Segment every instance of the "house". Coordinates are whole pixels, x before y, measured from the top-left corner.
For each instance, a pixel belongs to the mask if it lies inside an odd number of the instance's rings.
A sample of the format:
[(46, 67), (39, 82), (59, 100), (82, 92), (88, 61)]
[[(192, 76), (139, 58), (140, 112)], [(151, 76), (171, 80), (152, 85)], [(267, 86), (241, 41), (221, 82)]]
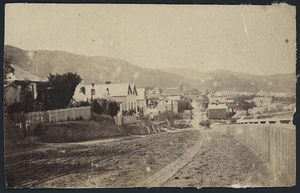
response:
[(227, 114), (228, 109), (227, 105), (223, 104), (211, 104), (208, 106), (207, 113), (207, 117), (210, 119), (225, 119)]
[(228, 91), (219, 91), (215, 92), (212, 92), (211, 95), (212, 98), (216, 98), (218, 97), (225, 98), (229, 99), (227, 98), (233, 98), (239, 95), (239, 94), (238, 92)]
[(176, 101), (177, 102), (181, 100), (182, 100), (181, 96), (171, 96), (167, 97), (164, 99)]
[(178, 103), (176, 101), (172, 100), (164, 99), (165, 100), (161, 100), (158, 104), (157, 106), (158, 112), (173, 111), (174, 113), (178, 113)]
[(37, 88), (39, 83), (45, 82), (46, 81), (26, 71), (20, 67), (15, 65), (11, 64), (11, 66), (14, 70), (14, 73), (10, 73), (6, 75), (5, 84), (4, 82), (5, 104), (6, 106), (10, 105), (14, 103), (22, 101), (21, 97), (21, 93), (25, 88), (25, 83), (28, 83), (28, 90), (32, 93), (33, 99), (37, 99)]
[(128, 111), (132, 110), (136, 111), (137, 109), (137, 92), (136, 88), (134, 84), (124, 83), (116, 83), (112, 84), (101, 84), (83, 85), (81, 84), (76, 87), (73, 97), (75, 100), (78, 99), (83, 99), (87, 101), (91, 101), (93, 99), (103, 99), (112, 100), (117, 102), (120, 103), (120, 108), (121, 112), (123, 110)]
[(219, 97), (221, 98), (211, 98), (209, 99), (211, 104), (226, 104), (227, 105), (235, 103), (234, 102), (234, 100), (232, 99), (228, 99), (224, 97)]
[(174, 88), (166, 88), (164, 91), (164, 95), (169, 96), (179, 96), (183, 95), (183, 93), (181, 89), (177, 87), (172, 87)]
[(285, 110), (284, 105), (280, 103), (272, 103), (271, 105), (270, 103), (268, 110), (271, 111), (281, 112)]
[(146, 102), (146, 93), (145, 88), (137, 88), (137, 109), (140, 114), (145, 114), (147, 105)]

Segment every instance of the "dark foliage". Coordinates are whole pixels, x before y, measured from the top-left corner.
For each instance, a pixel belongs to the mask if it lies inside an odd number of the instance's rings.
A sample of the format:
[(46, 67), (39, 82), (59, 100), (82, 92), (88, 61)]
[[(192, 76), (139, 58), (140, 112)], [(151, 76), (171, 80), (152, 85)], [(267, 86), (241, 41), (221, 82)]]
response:
[(4, 60), (5, 72), (5, 79), (7, 75), (7, 74), (12, 73), (14, 73), (15, 69), (14, 71), (14, 68), (11, 67), (12, 61), (13, 60), (12, 56), (4, 56)]
[(75, 73), (75, 74), (69, 72), (62, 75), (57, 74), (55, 75), (49, 74), (48, 78), (49, 82), (49, 87), (47, 87), (47, 92), (49, 96), (50, 101), (48, 101), (49, 107), (47, 108), (54, 109), (60, 109), (67, 108), (74, 93), (76, 87), (81, 81), (82, 80), (80, 76)]
[(186, 110), (192, 110), (193, 108), (191, 104), (188, 100), (181, 100), (179, 101), (178, 102), (178, 111), (179, 113), (183, 113), (185, 109)]
[(125, 116), (129, 116), (137, 114), (136, 113), (136, 111), (135, 110), (131, 110), (127, 111), (128, 110), (123, 110), (122, 114)]
[(92, 103), (93, 111), (94, 113), (99, 114), (104, 114), (105, 112), (106, 105), (106, 101), (102, 101), (94, 100)]
[(251, 102), (244, 101), (246, 100), (242, 97), (238, 97), (234, 99), (234, 103), (236, 104), (236, 109), (243, 110), (245, 110), (247, 113), (248, 115), (248, 110), (254, 108), (256, 106), (254, 102), (253, 101)]
[(110, 101), (108, 105), (109, 106), (108, 110), (108, 114), (112, 117), (116, 116), (120, 108), (118, 103), (113, 101)]
[(21, 86), (20, 95), (20, 101), (16, 103), (14, 103), (8, 106), (6, 110), (7, 110), (8, 113), (19, 113), (23, 111), (26, 112), (30, 112), (34, 110), (34, 107), (35, 103), (33, 93), (31, 89), (30, 88), (30, 82), (28, 81), (23, 81), (25, 82), (20, 82), (19, 85)]
[(93, 103), (93, 112), (97, 114), (107, 114), (111, 116), (112, 117), (116, 116), (120, 108), (118, 103), (114, 101), (100, 100), (94, 100)]

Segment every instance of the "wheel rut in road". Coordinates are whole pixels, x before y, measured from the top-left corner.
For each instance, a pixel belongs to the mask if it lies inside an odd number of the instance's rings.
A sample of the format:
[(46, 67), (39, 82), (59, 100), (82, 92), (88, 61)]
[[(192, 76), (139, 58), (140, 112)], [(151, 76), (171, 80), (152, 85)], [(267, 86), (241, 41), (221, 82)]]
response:
[(200, 134), (199, 138), (192, 147), (188, 149), (177, 159), (151, 176), (137, 185), (136, 187), (161, 187), (181, 169), (185, 166), (192, 160), (203, 144), (206, 135), (205, 132), (201, 132), (199, 129)]

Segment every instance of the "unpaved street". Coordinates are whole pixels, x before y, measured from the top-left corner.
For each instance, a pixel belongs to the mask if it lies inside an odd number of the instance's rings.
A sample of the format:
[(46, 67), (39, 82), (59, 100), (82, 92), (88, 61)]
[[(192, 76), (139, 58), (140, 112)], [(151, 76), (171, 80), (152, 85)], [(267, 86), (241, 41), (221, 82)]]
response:
[(7, 184), (11, 187), (19, 186), (40, 187), (109, 187), (134, 186), (154, 173), (178, 158), (199, 138), (200, 134), (198, 130), (187, 130), (180, 132), (169, 132), (154, 134), (142, 137), (131, 137), (120, 140), (108, 140), (104, 143), (102, 140), (85, 143), (61, 144), (46, 144), (24, 152), (20, 152), (12, 154), (7, 153), (5, 158), (6, 166)]
[(205, 132), (205, 138), (201, 148), (192, 160), (188, 164), (169, 179), (163, 186), (178, 187), (178, 186), (183, 187), (189, 186), (194, 187), (247, 187), (257, 187), (270, 186), (275, 182), (270, 169), (259, 157), (259, 155), (254, 154), (250, 149), (232, 138), (229, 138), (214, 131), (209, 130)]
[(7, 184), (11, 187), (22, 186), (50, 188), (65, 187), (120, 187), (153, 186), (184, 187), (188, 186), (207, 187), (240, 185), (247, 186), (266, 186), (271, 185), (273, 181), (272, 174), (265, 163), (247, 147), (233, 139), (220, 134), (214, 130), (205, 130), (199, 126), (200, 112), (195, 112), (195, 117), (192, 121), (193, 128), (160, 133), (143, 136), (135, 136), (79, 143), (51, 144), (41, 144), (34, 148), (12, 153), (7, 151), (5, 158), (6, 166)]

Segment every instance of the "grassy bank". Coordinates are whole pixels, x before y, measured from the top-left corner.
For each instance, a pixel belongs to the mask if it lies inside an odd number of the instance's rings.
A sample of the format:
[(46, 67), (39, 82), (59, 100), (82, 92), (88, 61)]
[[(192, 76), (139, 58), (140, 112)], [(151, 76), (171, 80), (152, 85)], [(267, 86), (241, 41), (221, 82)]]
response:
[(109, 117), (101, 116), (93, 116), (93, 120), (81, 121), (72, 121), (57, 123), (45, 124), (37, 128), (35, 133), (42, 141), (47, 142), (72, 142), (92, 140), (116, 136), (120, 136), (125, 135), (124, 130), (119, 126), (115, 124), (113, 119)]

